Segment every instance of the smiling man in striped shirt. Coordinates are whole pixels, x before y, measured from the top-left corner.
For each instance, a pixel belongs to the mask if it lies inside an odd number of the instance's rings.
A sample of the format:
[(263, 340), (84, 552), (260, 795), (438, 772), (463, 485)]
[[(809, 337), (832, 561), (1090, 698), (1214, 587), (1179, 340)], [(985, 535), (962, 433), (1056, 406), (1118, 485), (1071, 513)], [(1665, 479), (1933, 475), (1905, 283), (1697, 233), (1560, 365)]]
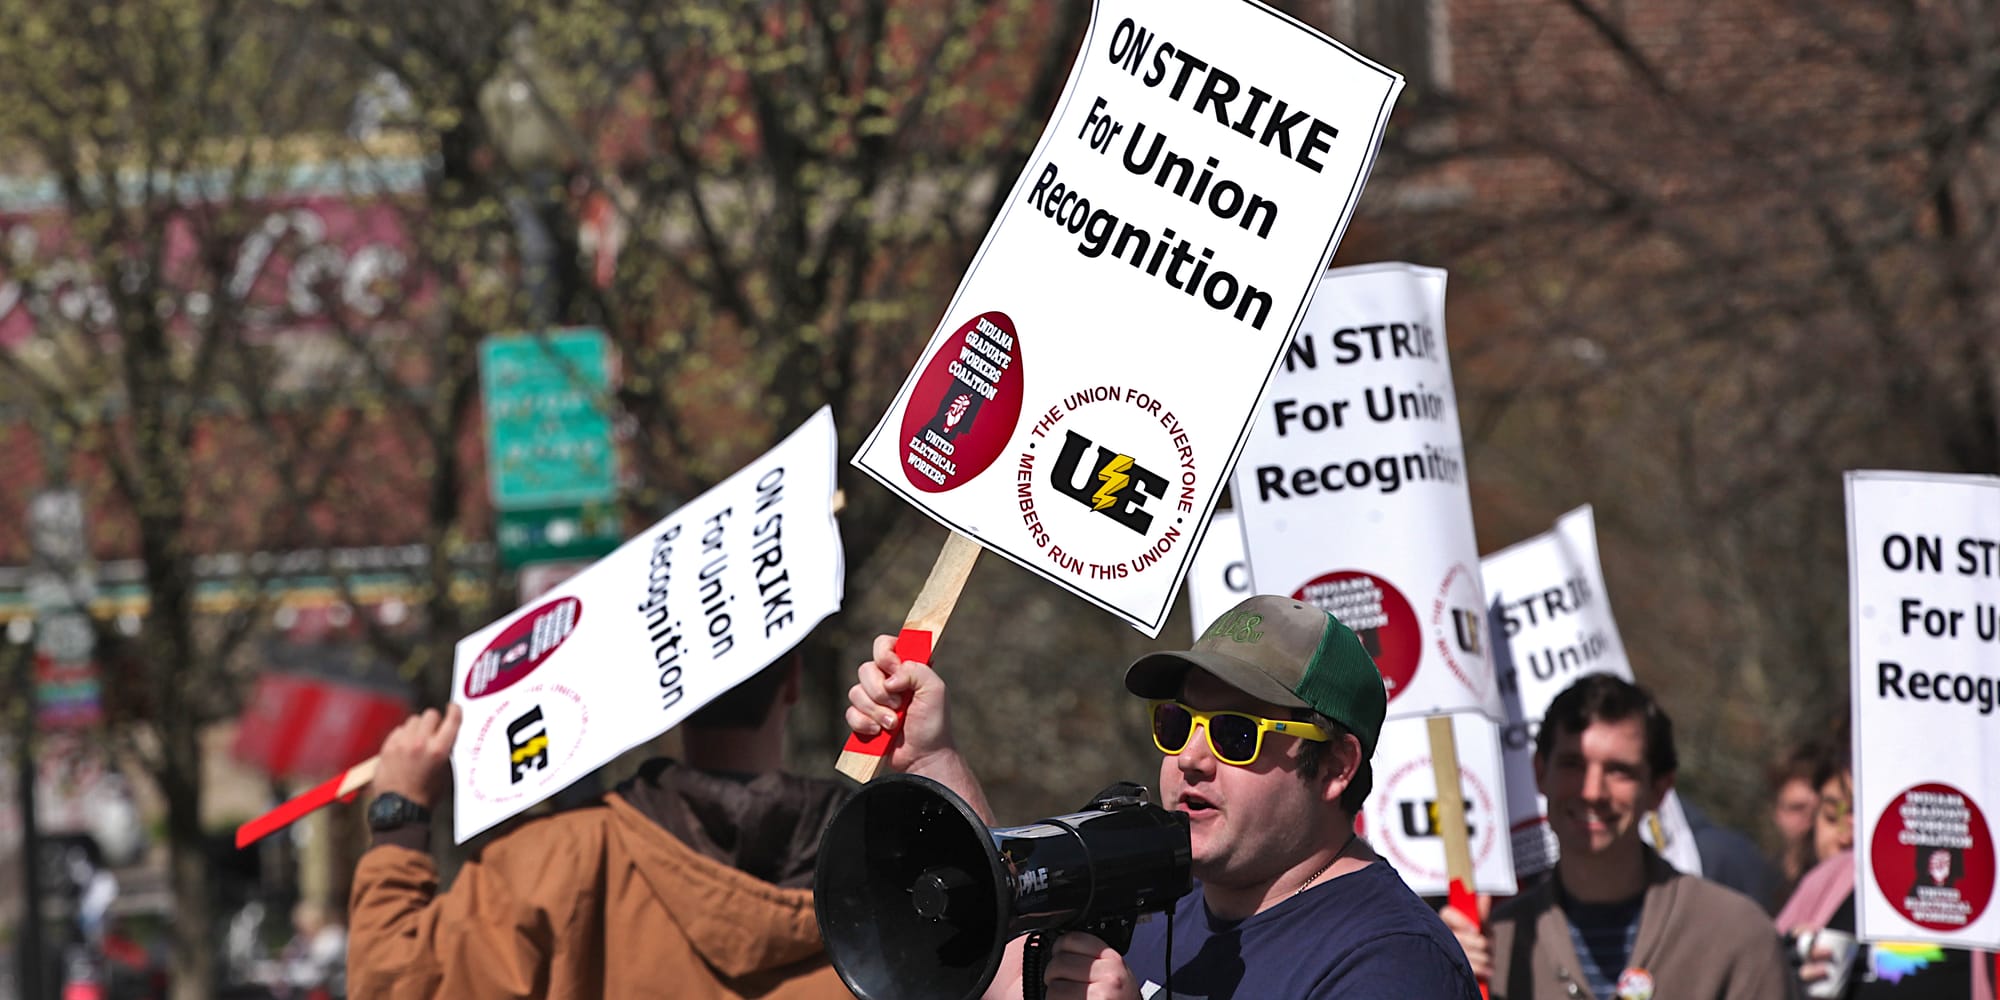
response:
[(1552, 701), (1537, 737), (1534, 768), (1562, 854), (1553, 878), (1494, 910), (1488, 937), (1453, 912), (1445, 916), (1495, 1000), (1765, 1000), (1796, 996), (1796, 983), (1773, 925), (1757, 902), (1718, 884), (1676, 871), (1641, 841), (1640, 824), (1673, 786), (1678, 765), (1670, 720), (1646, 690), (1609, 674), (1593, 674), (1580, 680)]

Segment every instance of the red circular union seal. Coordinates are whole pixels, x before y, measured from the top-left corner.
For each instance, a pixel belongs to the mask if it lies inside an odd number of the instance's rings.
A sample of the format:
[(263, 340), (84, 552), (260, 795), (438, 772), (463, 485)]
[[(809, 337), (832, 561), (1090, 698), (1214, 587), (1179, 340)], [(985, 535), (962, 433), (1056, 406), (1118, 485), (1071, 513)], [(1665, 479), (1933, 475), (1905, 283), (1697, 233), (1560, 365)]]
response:
[(1874, 825), (1870, 848), (1871, 869), (1878, 888), (1898, 912), (1917, 925), (1938, 931), (1959, 931), (1976, 922), (1990, 901), (1995, 882), (1995, 854), (1990, 829), (1978, 805), (1958, 788), (1942, 783), (1925, 783), (1909, 788), (1892, 800)]
[(1023, 398), (1020, 345), (1013, 321), (1002, 311), (988, 311), (970, 319), (946, 339), (919, 377), (907, 403), (901, 423), (900, 464), (908, 481), (919, 490), (936, 493), (954, 489), (985, 471), (1005, 448), (1019, 420)]
[(1408, 600), (1390, 582), (1361, 570), (1340, 570), (1318, 576), (1294, 592), (1292, 598), (1325, 610), (1358, 635), (1384, 679), (1388, 701), (1392, 703), (1413, 678), (1422, 655), (1422, 629)]
[(471, 664), (464, 681), (464, 694), (470, 700), (501, 692), (524, 679), (551, 656), (580, 623), (582, 602), (574, 597), (564, 597), (543, 604), (508, 625)]

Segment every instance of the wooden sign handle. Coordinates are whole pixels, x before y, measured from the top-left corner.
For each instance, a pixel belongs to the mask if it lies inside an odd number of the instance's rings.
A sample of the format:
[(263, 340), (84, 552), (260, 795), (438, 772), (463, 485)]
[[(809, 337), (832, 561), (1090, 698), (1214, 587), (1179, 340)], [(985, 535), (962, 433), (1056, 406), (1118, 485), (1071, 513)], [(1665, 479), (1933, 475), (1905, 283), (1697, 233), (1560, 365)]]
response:
[(241, 849), (289, 825), (313, 811), (337, 801), (350, 801), (374, 779), (380, 759), (377, 755), (347, 769), (329, 780), (300, 794), (262, 815), (238, 827), (235, 838), (236, 848)]
[(1426, 718), (1431, 760), (1437, 791), (1437, 828), (1444, 843), (1448, 878), (1471, 886), (1473, 879), (1473, 868), (1464, 810), (1463, 789), (1451, 717), (1440, 715)]
[[(1436, 787), (1437, 828), (1444, 845), (1449, 886), (1448, 904), (1478, 928), (1482, 924), (1477, 897), (1473, 890), (1473, 865), (1464, 810), (1463, 789), (1451, 716), (1438, 715), (1426, 718), (1431, 760)], [(1480, 983), (1481, 997), (1487, 996), (1487, 985)]]
[[(937, 640), (952, 612), (981, 548), (971, 539), (954, 532), (948, 537), (927, 579), (913, 604), (895, 644), (895, 652), (900, 659), (929, 663)], [(851, 734), (835, 766), (837, 771), (863, 783), (873, 780), (883, 770), (890, 747), (900, 730), (904, 710), (897, 711), (898, 726), (884, 729), (865, 739), (857, 734)]]

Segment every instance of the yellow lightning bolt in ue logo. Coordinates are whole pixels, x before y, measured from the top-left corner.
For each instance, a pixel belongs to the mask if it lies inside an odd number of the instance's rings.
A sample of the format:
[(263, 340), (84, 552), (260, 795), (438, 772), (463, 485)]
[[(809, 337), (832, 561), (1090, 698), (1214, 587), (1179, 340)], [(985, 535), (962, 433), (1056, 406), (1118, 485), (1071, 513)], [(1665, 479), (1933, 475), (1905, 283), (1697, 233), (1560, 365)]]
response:
[(519, 764), (531, 758), (545, 753), (549, 742), (546, 735), (537, 735), (524, 744), (512, 751), (511, 757), (512, 763)]
[(1130, 482), (1129, 472), (1135, 461), (1129, 456), (1121, 454), (1111, 459), (1098, 471), (1097, 476), (1103, 484), (1092, 497), (1093, 510), (1104, 510), (1117, 502), (1118, 496)]

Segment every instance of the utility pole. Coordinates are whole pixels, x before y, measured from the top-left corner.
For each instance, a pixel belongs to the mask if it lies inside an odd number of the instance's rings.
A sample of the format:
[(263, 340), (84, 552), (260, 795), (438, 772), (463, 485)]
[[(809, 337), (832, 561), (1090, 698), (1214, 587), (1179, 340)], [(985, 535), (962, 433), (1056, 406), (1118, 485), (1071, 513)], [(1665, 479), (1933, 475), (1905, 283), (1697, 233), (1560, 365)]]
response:
[(31, 558), (26, 590), (34, 614), (32, 635), (19, 644), (17, 675), (23, 716), (19, 729), (18, 776), (23, 832), (22, 846), (25, 912), (22, 936), (22, 997), (37, 1000), (45, 996), (46, 967), (42, 950), (42, 851), (35, 811), (36, 773), (34, 743), (40, 725), (36, 670), (38, 658), (45, 656), (54, 668), (83, 664), (87, 672), (96, 638), (88, 610), (96, 589), (85, 525), (84, 503), (79, 492), (67, 485), (67, 442), (45, 435), (42, 448), (49, 484), (30, 499), (26, 526)]

